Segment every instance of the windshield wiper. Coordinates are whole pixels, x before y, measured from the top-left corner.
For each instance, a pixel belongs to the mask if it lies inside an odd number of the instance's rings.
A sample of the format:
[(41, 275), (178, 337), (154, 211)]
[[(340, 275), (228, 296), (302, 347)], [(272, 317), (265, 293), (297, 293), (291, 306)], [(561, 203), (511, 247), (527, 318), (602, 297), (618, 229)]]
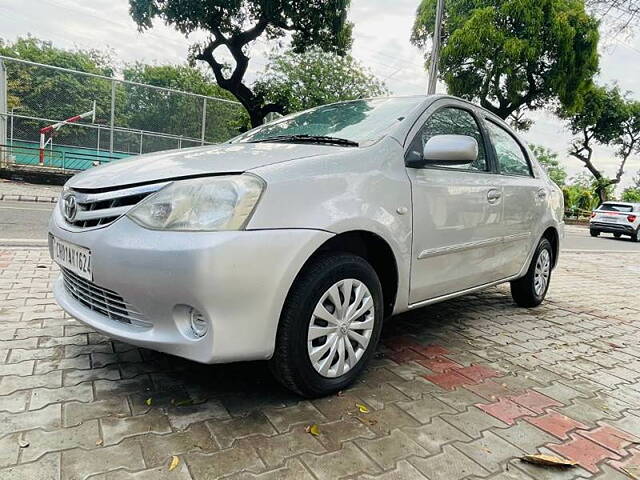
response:
[(359, 143), (354, 141), (342, 138), (327, 136), (299, 134), (297, 135), (281, 135), (254, 140), (250, 141), (250, 143), (272, 142), (295, 143), (316, 143), (337, 145), (358, 147)]

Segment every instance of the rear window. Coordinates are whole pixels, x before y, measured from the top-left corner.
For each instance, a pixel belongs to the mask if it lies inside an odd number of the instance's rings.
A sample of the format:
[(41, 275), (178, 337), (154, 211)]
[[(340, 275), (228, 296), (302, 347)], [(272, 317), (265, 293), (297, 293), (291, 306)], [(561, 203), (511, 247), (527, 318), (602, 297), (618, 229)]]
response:
[(601, 205), (599, 209), (597, 210), (602, 211), (627, 212), (633, 212), (633, 206), (628, 205), (612, 204), (604, 203), (606, 204)]

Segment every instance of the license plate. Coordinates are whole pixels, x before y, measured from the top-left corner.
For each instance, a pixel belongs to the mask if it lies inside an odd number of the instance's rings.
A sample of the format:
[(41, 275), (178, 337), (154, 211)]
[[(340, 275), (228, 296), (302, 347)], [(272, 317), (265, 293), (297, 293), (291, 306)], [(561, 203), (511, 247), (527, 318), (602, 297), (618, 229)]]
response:
[(52, 235), (52, 250), (53, 260), (59, 265), (71, 271), (81, 277), (90, 281), (93, 280), (92, 272), (91, 253), (89, 249), (75, 245), (71, 243), (63, 241)]
[(619, 217), (614, 215), (605, 215), (603, 219), (605, 222), (610, 223), (618, 223), (619, 219)]

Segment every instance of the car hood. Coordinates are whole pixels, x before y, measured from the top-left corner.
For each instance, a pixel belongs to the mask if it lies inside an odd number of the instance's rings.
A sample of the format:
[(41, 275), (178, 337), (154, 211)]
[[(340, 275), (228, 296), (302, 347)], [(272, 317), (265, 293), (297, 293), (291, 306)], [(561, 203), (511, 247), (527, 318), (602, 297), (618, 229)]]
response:
[(325, 145), (291, 144), (281, 143), (236, 143), (234, 144), (224, 144), (152, 153), (115, 161), (105, 165), (92, 168), (76, 175), (66, 183), (68, 187), (83, 189), (98, 189), (131, 185), (178, 178), (214, 174), (237, 173), (272, 164), (298, 159), (329, 154), (352, 147), (344, 147)]

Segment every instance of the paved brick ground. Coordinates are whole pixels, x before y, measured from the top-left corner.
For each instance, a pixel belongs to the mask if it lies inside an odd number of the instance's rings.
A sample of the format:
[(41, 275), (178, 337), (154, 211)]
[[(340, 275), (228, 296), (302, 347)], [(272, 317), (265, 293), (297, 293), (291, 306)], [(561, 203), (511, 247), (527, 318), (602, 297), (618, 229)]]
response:
[[(0, 479), (210, 479), (229, 476), (236, 479), (334, 479), (342, 477), (365, 479), (438, 479), (487, 478), (509, 480), (593, 478), (622, 479), (640, 471), (640, 258), (626, 255), (565, 254), (553, 280), (548, 303), (535, 310), (517, 309), (503, 287), (413, 312), (386, 324), (379, 356), (361, 381), (343, 394), (315, 401), (301, 401), (275, 384), (263, 363), (206, 367), (109, 340), (64, 315), (51, 298), (50, 285), (56, 274), (45, 249), (0, 249)], [(525, 465), (517, 457), (538, 452), (558, 454), (579, 462), (579, 468), (561, 470)], [(318, 424), (320, 436), (306, 433), (305, 426)], [(167, 468), (173, 455), (181, 461), (172, 472)], [(369, 413), (362, 413), (356, 404), (366, 405)]]

